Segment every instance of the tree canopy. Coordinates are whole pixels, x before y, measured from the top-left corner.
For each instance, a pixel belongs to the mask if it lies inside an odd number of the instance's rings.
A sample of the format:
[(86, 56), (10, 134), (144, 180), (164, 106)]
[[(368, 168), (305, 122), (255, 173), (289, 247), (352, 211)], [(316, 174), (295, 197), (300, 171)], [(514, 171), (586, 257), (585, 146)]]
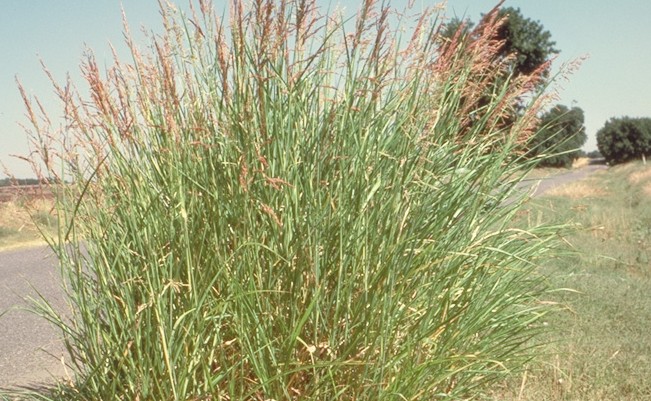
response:
[[(498, 51), (500, 57), (510, 65), (508, 73), (514, 77), (524, 76), (541, 78), (532, 88), (532, 93), (541, 90), (549, 77), (550, 66), (549, 62), (553, 55), (559, 52), (551, 38), (551, 34), (540, 22), (524, 17), (519, 8), (505, 7), (497, 10), (497, 19), (503, 19), (494, 39), (502, 43)], [(542, 117), (541, 127), (527, 145), (527, 155), (538, 158), (546, 155), (541, 161), (541, 165), (569, 167), (579, 155), (579, 149), (587, 139), (584, 126), (584, 114), (580, 108), (570, 108), (558, 104)], [(476, 40), (483, 24), (495, 16), (490, 13), (482, 15), (478, 25), (469, 19), (453, 18), (443, 26), (440, 32), (443, 50), (448, 46), (463, 46), (470, 47)], [(516, 120), (521, 108), (522, 98), (514, 100), (512, 116), (504, 116), (501, 122), (507, 126)], [(492, 93), (488, 93), (474, 101), (479, 109), (488, 103)], [(506, 76), (495, 79), (495, 88), (503, 84)]]
[(528, 75), (540, 68), (545, 68), (545, 65), (553, 55), (559, 52), (555, 47), (555, 42), (551, 40), (551, 33), (545, 29), (541, 23), (525, 17), (521, 13), (519, 8), (507, 7), (499, 10), (499, 15), (507, 19), (500, 29), (499, 34), (500, 39), (504, 40), (504, 45), (502, 51), (505, 56), (512, 55), (515, 57), (513, 66), (516, 75), (523, 74)]
[(582, 109), (578, 107), (569, 108), (560, 104), (555, 106), (547, 112), (542, 115), (539, 130), (529, 143), (530, 148), (529, 155), (533, 157), (542, 157), (540, 166), (561, 167), (570, 167), (573, 161), (580, 156), (580, 152), (579, 148), (585, 144), (587, 136), (584, 124), (584, 113)]
[(651, 118), (640, 118), (623, 117), (619, 118), (611, 118), (597, 133), (597, 147), (608, 163), (612, 164), (616, 164), (651, 155)]
[[(545, 68), (545, 65), (553, 55), (559, 52), (555, 47), (556, 43), (551, 40), (551, 34), (540, 22), (524, 17), (519, 8), (507, 7), (499, 9), (498, 18), (505, 18), (504, 24), (499, 28), (498, 39), (505, 41), (501, 50), (502, 57), (513, 57), (513, 75), (529, 75), (541, 68)], [(473, 28), (475, 24), (469, 19), (463, 19), (455, 17), (445, 24), (441, 32), (441, 36), (450, 40), (457, 37), (459, 42), (463, 43), (473, 39)], [(483, 20), (487, 15), (482, 15)], [(547, 69), (545, 75), (549, 73)]]

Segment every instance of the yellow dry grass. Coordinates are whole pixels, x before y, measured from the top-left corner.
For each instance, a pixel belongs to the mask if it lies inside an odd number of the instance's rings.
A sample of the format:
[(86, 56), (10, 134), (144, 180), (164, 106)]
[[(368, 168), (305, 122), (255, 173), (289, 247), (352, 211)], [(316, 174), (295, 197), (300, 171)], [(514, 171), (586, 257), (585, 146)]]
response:
[(551, 189), (544, 194), (547, 195), (563, 197), (566, 197), (574, 200), (586, 198), (594, 198), (606, 196), (608, 193), (605, 189), (601, 188), (593, 183), (592, 180), (583, 180)]
[(17, 200), (12, 200), (4, 202), (0, 202), (0, 250), (4, 250), (14, 248), (27, 246), (40, 245), (45, 243), (40, 234), (35, 221), (43, 228), (55, 223), (55, 217), (53, 209), (53, 201), (46, 199), (33, 199), (25, 202)]
[(577, 169), (575, 168), (580, 168), (586, 166), (590, 164), (591, 159), (587, 157), (582, 157), (575, 160), (572, 165), (572, 168)]
[(640, 183), (651, 179), (651, 165), (647, 166), (643, 166), (645, 167), (643, 169), (632, 172), (628, 177), (629, 182), (633, 184), (638, 184)]
[(643, 191), (646, 195), (651, 197), (651, 183), (648, 183), (643, 186)]
[(651, 196), (651, 165), (644, 165), (640, 164), (635, 170), (628, 174), (627, 178), (630, 183), (634, 185), (639, 185), (643, 193), (648, 196)]

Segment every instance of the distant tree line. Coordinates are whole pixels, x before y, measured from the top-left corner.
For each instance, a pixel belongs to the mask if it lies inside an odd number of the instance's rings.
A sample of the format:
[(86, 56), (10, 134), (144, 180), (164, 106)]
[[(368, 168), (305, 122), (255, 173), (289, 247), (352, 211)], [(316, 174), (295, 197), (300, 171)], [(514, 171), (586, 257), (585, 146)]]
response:
[(38, 185), (45, 184), (47, 185), (56, 183), (56, 180), (52, 179), (46, 179), (26, 178), (22, 179), (18, 178), (4, 178), (0, 180), (0, 187), (17, 186)]

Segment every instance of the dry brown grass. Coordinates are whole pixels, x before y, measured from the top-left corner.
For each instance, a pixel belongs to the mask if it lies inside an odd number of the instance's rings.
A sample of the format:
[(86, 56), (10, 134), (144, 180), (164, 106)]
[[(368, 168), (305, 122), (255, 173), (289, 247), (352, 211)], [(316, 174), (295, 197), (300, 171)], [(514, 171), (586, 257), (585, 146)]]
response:
[(551, 189), (544, 194), (547, 195), (565, 197), (574, 200), (588, 198), (593, 198), (602, 197), (608, 195), (608, 191), (598, 186), (591, 180), (583, 180)]
[(629, 174), (628, 179), (632, 184), (638, 184), (648, 180), (651, 180), (651, 166), (647, 166), (647, 167), (641, 170), (637, 170)]
[(20, 247), (32, 246), (45, 244), (36, 224), (45, 229), (56, 224), (56, 219), (53, 209), (53, 200), (49, 199), (35, 199), (27, 200), (13, 199), (5, 202), (0, 202), (0, 251)]
[(643, 192), (647, 195), (651, 197), (651, 183), (647, 183), (647, 184), (643, 186)]
[(586, 166), (590, 164), (591, 159), (586, 157), (582, 157), (575, 160), (572, 165), (572, 168), (580, 168)]
[(648, 196), (651, 196), (651, 165), (641, 165), (636, 169), (628, 174), (628, 181), (632, 184), (641, 186), (641, 192)]

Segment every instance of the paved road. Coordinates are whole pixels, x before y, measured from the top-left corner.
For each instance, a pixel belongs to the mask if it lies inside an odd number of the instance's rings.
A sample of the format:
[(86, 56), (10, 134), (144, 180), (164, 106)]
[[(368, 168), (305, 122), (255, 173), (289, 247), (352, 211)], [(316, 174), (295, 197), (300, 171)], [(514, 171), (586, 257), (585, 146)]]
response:
[[(61, 294), (54, 258), (51, 251), (44, 247), (0, 253), (0, 315), (4, 310), (9, 310), (5, 315), (0, 317), (0, 389), (19, 386), (37, 386), (51, 381), (53, 376), (64, 377), (64, 370), (60, 360), (65, 351), (57, 337), (57, 332), (45, 321), (28, 312), (14, 309), (28, 306), (24, 298), (35, 293), (34, 288), (51, 300), (59, 307), (63, 308), (64, 303)], [(607, 168), (601, 165), (588, 166), (546, 179), (529, 181), (526, 185), (537, 185), (533, 195), (537, 196), (554, 187), (567, 184), (584, 178), (596, 171)]]
[(533, 187), (533, 191), (532, 196), (534, 197), (543, 195), (546, 192), (557, 187), (570, 184), (581, 180), (598, 171), (605, 170), (609, 167), (604, 164), (594, 164), (571, 170), (568, 170), (568, 172), (541, 179), (524, 180), (521, 185), (524, 187)]
[(51, 251), (45, 247), (8, 251), (0, 253), (0, 314), (6, 311), (0, 318), (0, 389), (20, 387), (37, 388), (51, 381), (53, 376), (64, 377), (64, 370), (60, 360), (65, 351), (53, 327), (46, 321), (25, 310), (29, 303), (24, 299), (29, 296), (36, 296), (37, 291), (45, 296), (58, 308), (63, 308), (64, 303), (54, 257)]

